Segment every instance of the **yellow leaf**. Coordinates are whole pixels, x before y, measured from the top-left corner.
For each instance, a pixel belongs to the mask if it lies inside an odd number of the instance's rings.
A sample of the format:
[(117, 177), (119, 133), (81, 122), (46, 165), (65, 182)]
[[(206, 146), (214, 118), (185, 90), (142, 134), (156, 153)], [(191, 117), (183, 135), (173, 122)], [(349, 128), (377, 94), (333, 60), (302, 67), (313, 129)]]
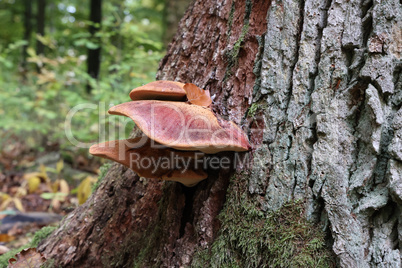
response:
[(49, 177), (48, 176), (46, 171), (46, 167), (42, 164), (40, 166), (40, 176), (43, 177), (45, 181), (50, 181)]
[(13, 203), (14, 201), (15, 206), (19, 211), (23, 212), (25, 211), (23, 207), (20, 199), (18, 198), (13, 198)]
[(53, 199), (52, 199), (51, 203), (51, 207), (57, 210), (59, 209), (61, 205), (60, 200), (59, 200), (55, 198)]
[(56, 48), (54, 43), (52, 39), (48, 36), (43, 36), (39, 34), (36, 34), (36, 36), (37, 40), (43, 44), (44, 45), (52, 49), (55, 49)]
[(38, 188), (40, 184), (41, 181), (39, 177), (33, 176), (35, 177), (30, 177), (28, 180), (28, 187), (29, 193), (35, 192)]
[(64, 164), (63, 159), (62, 159), (58, 161), (56, 165), (56, 170), (58, 174), (62, 171)]
[(25, 189), (27, 183), (25, 181), (25, 185), (24, 183), (20, 186), (22, 187), (18, 187), (16, 192), (15, 195), (17, 197), (22, 197), (27, 195), (27, 192), (26, 187)]
[(28, 47), (27, 50), (27, 54), (31, 57), (36, 57), (37, 56), (34, 48), (30, 47)]
[(8, 194), (1, 192), (0, 193), (0, 200), (1, 198), (0, 203), (2, 203), (4, 201), (8, 200), (10, 197)]
[(83, 180), (80, 184), (77, 189), (77, 194), (78, 200), (80, 205), (84, 203), (90, 195), (91, 193), (92, 178), (89, 176)]
[(59, 182), (59, 184), (60, 192), (65, 194), (68, 195), (69, 193), (69, 187), (67, 183), (64, 179), (61, 179)]
[(56, 180), (53, 184), (52, 182), (51, 189), (53, 193), (59, 192), (58, 191), (60, 183), (58, 179), (57, 182)]
[(3, 210), (7, 208), (7, 206), (14, 200), (11, 198), (6, 198), (8, 199), (3, 199), (5, 200), (1, 203), (0, 210)]
[(29, 173), (25, 173), (23, 177), (25, 180), (29, 180), (29, 178), (34, 177), (40, 177), (42, 174), (39, 172), (33, 172)]

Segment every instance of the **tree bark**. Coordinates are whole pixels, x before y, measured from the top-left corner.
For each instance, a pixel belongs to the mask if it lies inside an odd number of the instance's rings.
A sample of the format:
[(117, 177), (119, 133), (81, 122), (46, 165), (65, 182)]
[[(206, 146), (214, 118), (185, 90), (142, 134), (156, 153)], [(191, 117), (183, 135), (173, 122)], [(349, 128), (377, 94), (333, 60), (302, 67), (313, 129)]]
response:
[[(306, 219), (322, 224), (340, 267), (400, 267), (402, 239), (402, 86), (401, 72), (402, 34), (401, 5), (399, 1), (310, 0), (302, 1), (236, 1), (198, 0), (191, 5), (179, 25), (179, 30), (160, 64), (157, 78), (190, 82), (209, 90), (214, 101), (211, 109), (247, 130), (253, 149), (247, 155), (250, 161), (241, 162), (234, 170), (209, 171), (209, 178), (193, 188), (187, 188), (177, 183), (140, 179), (132, 172), (116, 164), (111, 168), (99, 187), (87, 202), (64, 219), (60, 227), (39, 248), (45, 255), (64, 267), (88, 267), (102, 264), (106, 267), (130, 267), (134, 264), (141, 267), (196, 266), (201, 251), (211, 254), (208, 259), (211, 266), (224, 265), (225, 259), (248, 254), (238, 251), (229, 237), (237, 235), (225, 232), (234, 222), (223, 220), (232, 214), (237, 205), (251, 204), (248, 208), (263, 216), (278, 210), (290, 200), (302, 200)], [(221, 256), (212, 254), (218, 247), (225, 248)], [(236, 258), (239, 266), (253, 266)], [(241, 195), (241, 200), (232, 207), (229, 203), (235, 202)], [(217, 241), (230, 241), (220, 246)]]

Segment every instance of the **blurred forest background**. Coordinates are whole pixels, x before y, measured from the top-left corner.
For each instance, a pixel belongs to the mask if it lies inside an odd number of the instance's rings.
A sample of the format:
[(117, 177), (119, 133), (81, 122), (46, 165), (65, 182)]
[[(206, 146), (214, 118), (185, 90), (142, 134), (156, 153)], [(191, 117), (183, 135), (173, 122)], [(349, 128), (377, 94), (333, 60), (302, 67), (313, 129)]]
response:
[[(81, 1), (77, 0), (0, 0), (0, 210), (0, 220), (5, 218), (18, 212), (45, 211), (63, 214), (84, 202), (96, 183), (99, 172), (100, 160), (91, 158), (87, 148), (79, 148), (66, 138), (65, 128), (70, 129), (76, 140), (90, 144), (100, 142), (99, 136), (112, 134), (124, 124), (105, 114), (110, 105), (129, 101), (128, 93), (134, 88), (154, 80), (158, 64), (175, 32), (177, 23), (184, 13), (189, 1), (147, 0), (104, 1), (100, 0)], [(66, 116), (72, 108), (84, 104), (91, 104), (93, 108), (80, 109), (73, 117), (70, 126), (65, 126)], [(18, 230), (0, 229), (0, 243), (11, 239)], [(133, 125), (128, 124), (123, 127), (128, 137)], [(2, 238), (1, 233), (9, 234)]]

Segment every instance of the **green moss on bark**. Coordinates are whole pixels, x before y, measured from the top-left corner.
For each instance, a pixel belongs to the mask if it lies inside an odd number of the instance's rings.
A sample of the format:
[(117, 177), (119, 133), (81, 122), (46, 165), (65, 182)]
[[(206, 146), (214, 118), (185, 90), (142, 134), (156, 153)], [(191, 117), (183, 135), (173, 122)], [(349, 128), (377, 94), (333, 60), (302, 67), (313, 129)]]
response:
[(247, 182), (240, 178), (235, 178), (230, 186), (225, 206), (219, 217), (222, 223), (220, 234), (209, 249), (202, 250), (195, 255), (191, 267), (334, 267), (335, 263), (330, 249), (325, 243), (325, 233), (316, 226), (305, 219), (303, 205), (301, 201), (292, 201), (284, 205), (280, 210), (273, 212), (264, 212), (258, 209), (244, 190), (247, 189)]
[[(232, 75), (232, 69), (237, 66), (238, 63), (239, 53), (249, 29), (249, 21), (251, 13), (252, 7), (252, 2), (249, 0), (247, 0), (246, 3), (245, 13), (244, 18), (242, 30), (240, 36), (234, 44), (232, 48), (226, 51), (225, 54), (227, 62), (227, 66), (224, 78), (224, 81)], [(233, 21), (233, 18), (235, 10), (235, 2), (233, 1), (229, 17), (228, 24), (228, 30), (227, 35), (228, 40), (230, 40), (231, 33)]]
[(100, 167), (100, 173), (98, 179), (94, 185), (92, 187), (92, 192), (94, 192), (99, 186), (103, 179), (106, 175), (112, 165), (112, 163), (106, 163)]

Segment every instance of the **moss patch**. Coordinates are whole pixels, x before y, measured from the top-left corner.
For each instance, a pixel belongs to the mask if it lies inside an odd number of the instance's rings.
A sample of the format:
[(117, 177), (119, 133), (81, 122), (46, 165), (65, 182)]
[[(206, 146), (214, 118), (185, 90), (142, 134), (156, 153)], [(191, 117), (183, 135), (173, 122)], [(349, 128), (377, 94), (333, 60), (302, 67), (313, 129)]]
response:
[(268, 107), (269, 106), (265, 103), (253, 103), (249, 108), (247, 112), (247, 116), (251, 118), (252, 118), (256, 115), (257, 111), (267, 109)]
[(265, 213), (257, 208), (244, 191), (247, 187), (247, 182), (238, 177), (231, 184), (225, 206), (219, 217), (222, 222), (222, 227), (219, 235), (210, 248), (199, 252), (194, 256), (192, 267), (336, 267), (330, 248), (325, 245), (325, 234), (316, 226), (305, 219), (303, 206), (301, 202), (293, 201), (286, 204), (278, 211)]
[[(232, 49), (226, 51), (225, 54), (228, 65), (227, 64), (226, 72), (224, 78), (225, 82), (232, 74), (232, 69), (237, 66), (240, 49), (242, 48), (246, 34), (248, 33), (249, 27), (249, 21), (251, 13), (252, 7), (252, 2), (249, 0), (246, 1), (246, 6), (243, 25), (242, 30), (240, 36), (234, 44)], [(235, 10), (235, 5), (233, 0), (229, 17), (228, 24), (228, 40), (230, 39), (233, 21), (233, 18)]]
[(92, 192), (94, 192), (99, 186), (103, 179), (106, 175), (112, 165), (112, 163), (106, 163), (100, 167), (100, 172), (99, 177), (95, 184), (92, 187)]

